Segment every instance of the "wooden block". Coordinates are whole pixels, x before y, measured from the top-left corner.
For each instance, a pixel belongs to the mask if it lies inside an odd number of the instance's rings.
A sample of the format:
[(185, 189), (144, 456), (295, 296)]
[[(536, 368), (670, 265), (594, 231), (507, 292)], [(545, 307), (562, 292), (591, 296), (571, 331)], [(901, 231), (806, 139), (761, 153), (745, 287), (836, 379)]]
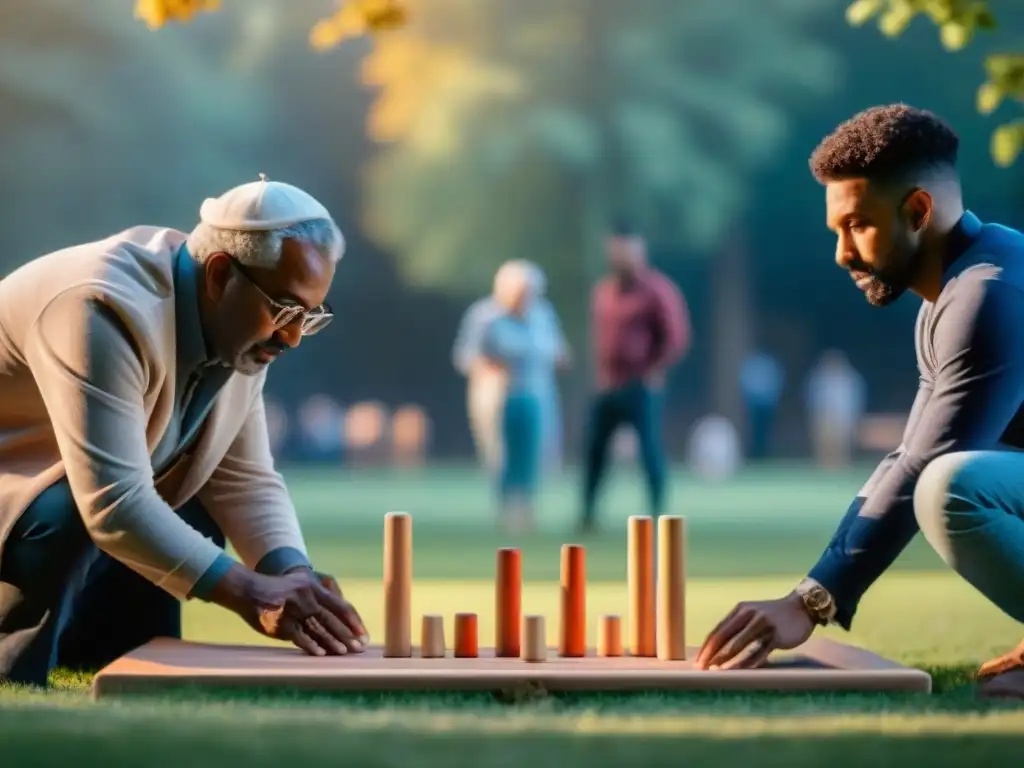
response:
[(478, 621), (476, 613), (456, 613), (454, 627), (454, 655), (458, 658), (474, 658), (478, 656)]
[(628, 594), (629, 648), (631, 656), (644, 657), (654, 657), (656, 653), (656, 627), (655, 552), (654, 522), (652, 516), (629, 516), (627, 531), (627, 572)]
[(501, 548), (497, 553), (495, 595), (496, 608), (495, 619), (496, 638), (495, 643), (496, 654), (500, 657), (518, 657), (520, 653), (521, 595), (521, 550), (516, 548)]
[(444, 632), (444, 621), (442, 615), (424, 615), (422, 619), (421, 632), (421, 658), (444, 658), (446, 654), (446, 646)]
[(392, 512), (385, 515), (383, 569), (385, 616), (384, 645), (384, 657), (408, 657), (412, 656), (411, 607), (412, 577), (412, 518), (408, 513)]
[(600, 619), (597, 649), (597, 655), (603, 657), (618, 657), (623, 655), (623, 647), (621, 633), (621, 620), (619, 615), (604, 615)]
[(685, 631), (685, 518), (673, 515), (662, 515), (658, 521), (658, 572), (657, 591), (658, 597), (657, 658), (663, 661), (676, 661), (685, 660), (687, 655)]
[[(527, 684), (538, 685), (551, 692), (759, 691), (768, 692), (878, 692), (929, 693), (933, 686), (929, 672), (903, 666), (866, 650), (818, 636), (793, 651), (776, 651), (761, 669), (748, 670), (708, 671), (694, 669), (691, 661), (666, 663), (654, 658), (603, 658), (561, 659), (549, 654), (545, 664), (525, 664), (522, 659), (495, 658), (493, 649), (481, 648), (478, 658), (461, 659), (383, 658), (381, 645), (370, 646), (365, 652), (334, 657), (312, 657), (293, 647), (257, 645), (214, 645), (162, 638), (151, 641), (108, 665), (93, 678), (92, 693), (97, 698), (135, 693), (162, 694), (172, 691), (246, 690), (383, 692), (494, 691)], [(523, 649), (527, 649), (526, 637), (542, 637), (538, 629), (524, 636)], [(691, 659), (697, 648), (688, 649)]]
[(565, 657), (582, 657), (586, 655), (586, 585), (585, 548), (581, 545), (565, 544), (561, 550), (561, 617), (560, 626), (559, 655)]
[(547, 660), (546, 629), (544, 615), (529, 615), (524, 617), (522, 625), (522, 640), (521, 645), (522, 649), (521, 658), (528, 662), (543, 662)]

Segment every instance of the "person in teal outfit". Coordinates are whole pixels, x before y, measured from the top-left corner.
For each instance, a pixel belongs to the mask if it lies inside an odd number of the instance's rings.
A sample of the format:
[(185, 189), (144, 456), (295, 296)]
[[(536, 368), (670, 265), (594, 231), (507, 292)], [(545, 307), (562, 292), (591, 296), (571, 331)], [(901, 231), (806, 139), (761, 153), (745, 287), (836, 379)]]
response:
[(533, 526), (536, 495), (542, 470), (547, 412), (551, 402), (554, 370), (566, 358), (560, 331), (554, 334), (551, 328), (557, 329), (557, 318), (553, 313), (541, 315), (535, 312), (539, 286), (534, 265), (518, 260), (505, 263), (496, 274), (494, 297), (501, 310), (484, 328), (481, 339), (481, 355), (487, 363), (502, 371), (505, 378), (506, 393), (501, 413), (502, 452), (497, 492), (503, 523), (511, 531), (526, 530)]

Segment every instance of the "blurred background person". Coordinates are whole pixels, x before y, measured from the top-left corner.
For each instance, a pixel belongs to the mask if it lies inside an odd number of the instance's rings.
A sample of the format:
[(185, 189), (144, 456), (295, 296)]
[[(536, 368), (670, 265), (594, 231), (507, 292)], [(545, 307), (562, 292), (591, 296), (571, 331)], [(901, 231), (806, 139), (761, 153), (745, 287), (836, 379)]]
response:
[(581, 526), (585, 532), (595, 527), (595, 503), (598, 490), (607, 470), (610, 441), (620, 426), (628, 424), (636, 430), (640, 457), (647, 483), (648, 498), (651, 515), (658, 516), (662, 512), (666, 482), (666, 465), (661, 426), (664, 386), (668, 369), (682, 358), (689, 348), (691, 335), (689, 312), (681, 292), (669, 278), (648, 264), (645, 240), (629, 224), (619, 223), (605, 241), (609, 272), (592, 290), (592, 329), (595, 351), (597, 393), (591, 406), (585, 446), (584, 493)]
[(344, 443), (345, 409), (327, 394), (316, 394), (307, 398), (298, 408), (298, 454), (305, 460), (316, 463), (328, 463), (337, 464), (344, 459)]
[(542, 414), (542, 468), (549, 473), (557, 473), (562, 469), (564, 461), (564, 439), (562, 406), (557, 377), (558, 371), (567, 369), (571, 364), (571, 351), (556, 310), (546, 295), (547, 283), (545, 272), (533, 262), (525, 262), (533, 285), (534, 297), (528, 312), (530, 321), (535, 324), (542, 344), (550, 345), (554, 364), (547, 368), (539, 380)]
[(745, 359), (740, 370), (740, 385), (747, 411), (749, 433), (748, 456), (751, 460), (757, 461), (769, 458), (771, 450), (771, 438), (784, 384), (784, 369), (777, 359), (765, 350), (757, 349)]
[(539, 322), (535, 313), (538, 286), (535, 267), (526, 261), (517, 260), (504, 263), (495, 275), (494, 298), (501, 311), (484, 328), (481, 341), (481, 356), (484, 363), (504, 373), (505, 395), (501, 413), (501, 468), (499, 477), (498, 498), (502, 524), (506, 531), (516, 533), (530, 530), (534, 523), (536, 494), (542, 469), (545, 434), (545, 414), (550, 402), (553, 373), (560, 357), (560, 347), (548, 321)]
[(452, 353), (452, 359), (456, 370), (466, 378), (466, 407), (469, 424), (479, 464), (496, 483), (502, 460), (501, 414), (505, 398), (506, 384), (504, 372), (498, 367), (488, 364), (481, 353), (481, 346), (484, 330), (501, 312), (501, 306), (492, 293), (477, 300), (470, 305), (461, 318)]
[[(483, 332), (493, 320), (506, 311), (497, 296), (499, 268), (495, 278), (492, 293), (477, 300), (467, 308), (460, 322), (452, 353), (454, 367), (467, 379), (467, 413), (480, 464), (497, 482), (502, 464), (502, 422), (506, 388), (505, 372), (488, 362), (482, 351)], [(509, 269), (522, 270), (531, 287), (532, 298), (526, 311), (529, 320), (542, 343), (549, 346), (554, 364), (537, 374), (537, 395), (541, 400), (542, 442), (541, 467), (546, 471), (558, 471), (563, 463), (563, 435), (561, 402), (556, 373), (570, 364), (570, 347), (564, 335), (557, 312), (546, 295), (546, 275), (538, 265), (526, 260), (505, 263)]]
[(819, 466), (830, 469), (848, 467), (852, 460), (858, 426), (865, 410), (866, 402), (865, 381), (843, 352), (837, 349), (828, 349), (821, 357), (809, 375), (807, 385), (807, 403), (814, 455)]

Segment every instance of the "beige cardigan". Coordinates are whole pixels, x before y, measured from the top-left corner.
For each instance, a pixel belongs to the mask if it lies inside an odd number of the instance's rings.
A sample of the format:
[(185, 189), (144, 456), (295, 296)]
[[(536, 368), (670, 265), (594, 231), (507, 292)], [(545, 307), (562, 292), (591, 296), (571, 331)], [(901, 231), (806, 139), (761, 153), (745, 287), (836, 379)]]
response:
[[(292, 502), (270, 452), (262, 395), (265, 372), (255, 376), (232, 374), (221, 391), (200, 436), (186, 456), (160, 478), (154, 478), (150, 456), (168, 424), (174, 401), (176, 348), (173, 256), (187, 236), (167, 228), (135, 227), (103, 240), (54, 252), (26, 264), (0, 281), (0, 548), (20, 514), (40, 492), (66, 474), (86, 527), (98, 547), (181, 599), (223, 551), (181, 520), (174, 510), (196, 495), (250, 569), (267, 553), (282, 546), (307, 552)], [(97, 300), (114, 313), (131, 336), (129, 344), (120, 335), (112, 344), (118, 351), (111, 367), (138, 384), (139, 399), (129, 403), (90, 384), (88, 343), (98, 341), (103, 319), (94, 307)], [(116, 436), (96, 446), (86, 438), (105, 433)], [(86, 414), (93, 426), (86, 430)]]

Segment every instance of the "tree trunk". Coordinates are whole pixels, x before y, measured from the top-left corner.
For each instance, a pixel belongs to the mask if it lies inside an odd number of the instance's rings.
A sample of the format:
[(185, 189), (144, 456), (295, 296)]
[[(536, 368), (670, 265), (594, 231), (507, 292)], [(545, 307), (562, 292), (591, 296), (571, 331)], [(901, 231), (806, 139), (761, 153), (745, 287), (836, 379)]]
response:
[(754, 314), (746, 264), (746, 250), (740, 238), (734, 238), (713, 262), (712, 288), (714, 300), (713, 308), (712, 389), (712, 404), (714, 411), (730, 419), (741, 433), (745, 433), (745, 408), (739, 382), (740, 367), (752, 348), (752, 321)]

